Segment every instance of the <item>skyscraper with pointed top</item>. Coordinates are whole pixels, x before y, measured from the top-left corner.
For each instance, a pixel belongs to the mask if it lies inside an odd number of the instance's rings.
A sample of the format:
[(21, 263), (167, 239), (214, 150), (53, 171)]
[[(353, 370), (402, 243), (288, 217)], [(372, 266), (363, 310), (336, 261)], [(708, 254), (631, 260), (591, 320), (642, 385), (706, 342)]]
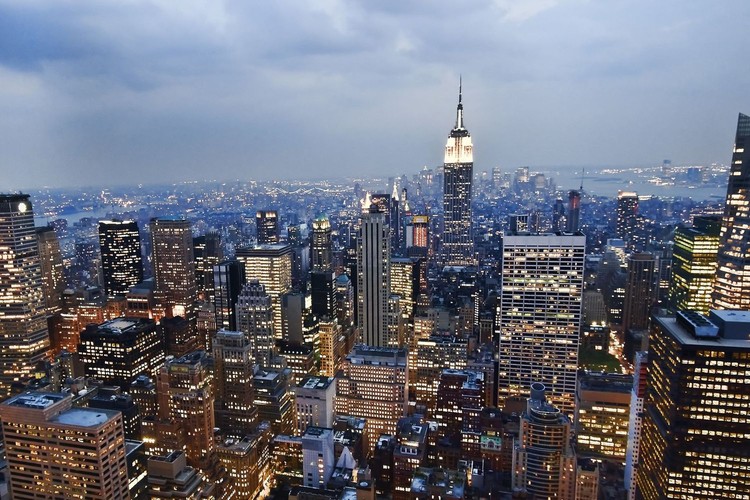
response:
[(462, 85), (460, 81), (459, 94), (455, 126), (450, 132), (445, 149), (444, 164), (443, 202), (444, 220), (444, 230), (442, 260), (445, 265), (471, 265), (474, 261), (474, 248), (472, 236), (471, 215), (473, 164), (473, 147), (471, 137), (463, 122)]
[(713, 291), (713, 304), (715, 309), (750, 309), (750, 158), (750, 116), (739, 114), (721, 230), (717, 262), (718, 266)]

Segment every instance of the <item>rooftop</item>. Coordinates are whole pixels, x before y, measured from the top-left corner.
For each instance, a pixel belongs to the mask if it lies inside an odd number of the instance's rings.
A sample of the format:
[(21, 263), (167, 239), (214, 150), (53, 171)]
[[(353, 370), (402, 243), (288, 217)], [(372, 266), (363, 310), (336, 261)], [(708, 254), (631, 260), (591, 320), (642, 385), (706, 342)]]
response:
[(333, 383), (334, 379), (328, 377), (308, 376), (301, 380), (297, 387), (308, 389), (314, 389), (325, 390)]
[(50, 420), (50, 422), (83, 427), (96, 427), (116, 417), (120, 412), (111, 410), (84, 408), (72, 407), (69, 410), (62, 412)]
[(10, 406), (23, 407), (30, 409), (37, 409), (42, 410), (64, 399), (67, 396), (59, 393), (35, 392), (31, 392), (22, 394), (12, 397), (1, 404)]

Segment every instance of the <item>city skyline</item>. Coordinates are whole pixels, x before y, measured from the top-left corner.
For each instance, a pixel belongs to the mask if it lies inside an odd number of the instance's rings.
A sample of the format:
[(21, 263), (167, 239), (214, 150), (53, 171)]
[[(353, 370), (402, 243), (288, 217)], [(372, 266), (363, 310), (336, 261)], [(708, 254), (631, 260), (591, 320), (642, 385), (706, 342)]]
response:
[[(4, 90), (0, 103), (7, 111), (0, 122), (6, 183), (2, 190), (28, 189), (28, 173), (38, 184), (69, 186), (78, 183), (168, 182), (177, 179), (334, 177), (345, 171), (365, 176), (439, 165), (441, 140), (450, 112), (439, 104), (453, 98), (459, 73), (463, 73), (465, 98), (472, 110), (470, 124), (482, 146), (476, 169), (581, 165), (652, 165), (670, 157), (676, 164), (726, 162), (731, 117), (743, 108), (748, 77), (734, 70), (748, 36), (740, 25), (747, 3), (725, 2), (708, 10), (698, 3), (609, 3), (605, 6), (575, 1), (470, 3), (459, 11), (444, 3), (419, 6), (324, 3), (307, 6), (269, 5), (252, 9), (232, 2), (82, 6), (41, 1), (21, 4), (0, 3), (0, 84)], [(338, 144), (335, 162), (320, 143), (333, 136)], [(454, 23), (473, 29), (455, 30)]]

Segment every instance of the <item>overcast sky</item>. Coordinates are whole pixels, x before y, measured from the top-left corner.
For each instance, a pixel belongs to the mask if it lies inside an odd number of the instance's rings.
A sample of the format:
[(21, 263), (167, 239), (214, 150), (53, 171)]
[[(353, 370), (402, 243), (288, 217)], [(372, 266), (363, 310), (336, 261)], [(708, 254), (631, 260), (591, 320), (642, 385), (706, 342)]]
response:
[(394, 175), (441, 163), (446, 138), (454, 121), (459, 73), (463, 75), (466, 125), (474, 137), (476, 169), (559, 166), (657, 164), (667, 157), (675, 163), (729, 162), (738, 111), (750, 112), (749, 0), (497, 0), (493, 1), (321, 0), (237, 1), (158, 0), (154, 1), (0, 0), (0, 191), (47, 185), (116, 184), (191, 179), (264, 179)]

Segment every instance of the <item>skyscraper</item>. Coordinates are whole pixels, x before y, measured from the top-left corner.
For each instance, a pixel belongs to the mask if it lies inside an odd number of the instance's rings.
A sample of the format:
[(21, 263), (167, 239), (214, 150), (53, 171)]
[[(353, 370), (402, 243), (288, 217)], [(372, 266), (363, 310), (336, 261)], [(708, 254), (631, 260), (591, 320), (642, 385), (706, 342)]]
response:
[(656, 259), (652, 254), (643, 252), (630, 255), (628, 259), (628, 267), (623, 316), (623, 330), (646, 330), (649, 324), (651, 308), (655, 302)]
[(42, 282), (48, 312), (52, 313), (60, 310), (62, 294), (65, 288), (65, 279), (63, 269), (63, 264), (59, 241), (56, 235), (54, 228), (50, 226), (47, 226), (36, 229), (41, 270)]
[(150, 224), (153, 257), (153, 267), (156, 287), (155, 294), (157, 301), (164, 309), (168, 317), (180, 316), (186, 318), (194, 327), (195, 319), (195, 302), (197, 298), (197, 293), (192, 234), (189, 221), (175, 218), (153, 218)]
[(252, 343), (245, 332), (219, 330), (216, 335), (212, 344), (213, 349), (214, 367), (216, 378), (216, 422), (223, 432), (241, 439), (255, 430), (257, 422), (257, 408), (254, 404), (255, 393), (252, 381), (255, 362), (252, 350)]
[(312, 268), (310, 274), (310, 288), (312, 313), (320, 318), (334, 319), (336, 315), (336, 307), (334, 281), (334, 275), (332, 265), (332, 254), (331, 231), (330, 223), (327, 217), (318, 217), (313, 223), (311, 252), (312, 256)]
[(279, 224), (277, 210), (259, 210), (256, 214), (257, 240), (257, 245), (264, 245), (279, 244)]
[(638, 228), (638, 195), (634, 192), (628, 192), (618, 191), (616, 221), (616, 235), (627, 243), (628, 248), (634, 248), (637, 238), (636, 232)]
[(357, 288), (358, 318), (357, 325), (360, 330), (362, 342), (368, 345), (382, 347), (388, 345), (388, 300), (390, 293), (390, 236), (389, 229), (385, 221), (385, 215), (375, 203), (369, 203), (367, 198), (361, 216), (358, 242), (357, 247)]
[(709, 499), (749, 497), (750, 493), (750, 476), (747, 465), (750, 461), (750, 423), (748, 419), (747, 402), (750, 397), (750, 313), (746, 311), (722, 310), (711, 312), (708, 318), (692, 311), (678, 312), (676, 317), (656, 315), (649, 342), (648, 373), (637, 474), (637, 498), (665, 500), (675, 498)]
[(580, 230), (580, 214), (581, 192), (572, 189), (569, 193), (569, 198), (566, 225), (566, 232), (574, 233)]
[(0, 309), (0, 395), (9, 395), (12, 391), (21, 389), (30, 377), (35, 365), (44, 358), (50, 346), (37, 241), (34, 224), (33, 208), (28, 195), (22, 194), (0, 195), (0, 284), (0, 303), (4, 305)]
[(107, 295), (113, 297), (124, 297), (132, 287), (143, 281), (143, 268), (140, 236), (137, 222), (133, 220), (104, 220), (99, 222), (99, 238), (104, 286), (104, 290)]
[(9, 492), (13, 499), (74, 498), (123, 499), (129, 498), (125, 439), (120, 411), (90, 408), (72, 407), (72, 395), (59, 393), (28, 392), (13, 397), (0, 404), (0, 412), (7, 463), (10, 475)]
[(270, 295), (273, 307), (274, 335), (281, 340), (283, 331), (282, 318), (281, 297), (292, 290), (293, 248), (289, 245), (279, 244), (263, 245), (237, 249), (236, 254), (237, 260), (243, 263), (245, 268), (246, 282), (257, 280), (265, 287), (265, 292)]
[(195, 262), (196, 278), (198, 293), (202, 295), (204, 301), (214, 302), (214, 275), (213, 270), (215, 265), (219, 264), (223, 259), (223, 251), (220, 234), (217, 232), (208, 232), (204, 235), (193, 238), (194, 258)]
[(532, 382), (539, 381), (546, 385), (551, 403), (571, 417), (575, 406), (576, 379), (580, 328), (582, 316), (582, 295), (584, 282), (585, 236), (579, 233), (574, 235), (536, 234), (505, 234), (502, 240), (501, 287), (497, 311), (497, 327), (499, 339), (498, 392), (498, 405), (502, 407), (507, 398), (527, 394)]
[(236, 312), (235, 309), (240, 291), (245, 282), (245, 272), (242, 263), (236, 260), (225, 261), (213, 266), (213, 290), (216, 321), (216, 325), (217, 329), (237, 330)]
[(275, 339), (272, 300), (265, 288), (258, 280), (252, 280), (245, 284), (237, 299), (236, 312), (238, 329), (246, 334), (251, 346), (254, 362), (262, 366), (269, 366), (274, 352)]
[(473, 149), (471, 137), (463, 122), (463, 110), (461, 86), (460, 87), (455, 126), (450, 133), (445, 147), (444, 168), (443, 212), (444, 216), (443, 260), (446, 265), (468, 265), (474, 263), (474, 246), (472, 236), (472, 207)]
[(721, 221), (719, 217), (705, 216), (694, 218), (692, 227), (679, 226), (675, 229), (672, 268), (672, 278), (669, 289), (669, 296), (670, 304), (677, 310), (692, 310), (707, 315), (711, 307), (713, 285), (716, 275)]
[(713, 306), (718, 309), (750, 309), (750, 195), (748, 191), (750, 187), (750, 116), (739, 113), (738, 121), (730, 171), (717, 260), (718, 267), (713, 294)]

